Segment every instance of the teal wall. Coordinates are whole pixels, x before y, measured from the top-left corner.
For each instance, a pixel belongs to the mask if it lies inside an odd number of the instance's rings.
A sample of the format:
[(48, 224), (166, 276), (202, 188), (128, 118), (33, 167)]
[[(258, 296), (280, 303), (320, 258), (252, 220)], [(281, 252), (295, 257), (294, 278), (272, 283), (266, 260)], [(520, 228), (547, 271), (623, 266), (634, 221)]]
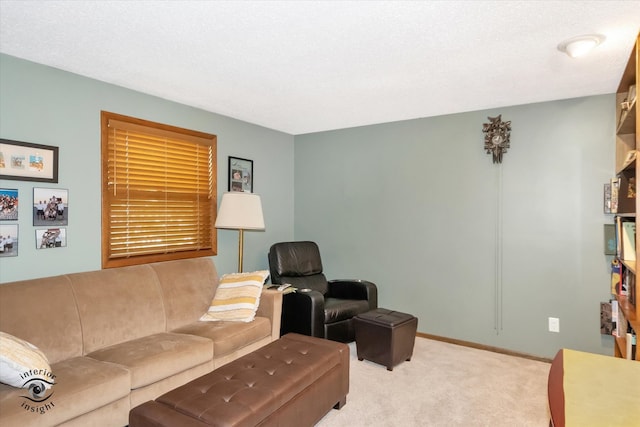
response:
[[(608, 259), (603, 254), (603, 223), (611, 221), (602, 209), (602, 186), (612, 175), (614, 159), (614, 96), (608, 95), (466, 113), (296, 136), (295, 150), (295, 237), (317, 241), (322, 251), (324, 267), (329, 278), (364, 278), (378, 283), (380, 306), (415, 314), (419, 319), (418, 331), (549, 357), (562, 347), (612, 354), (612, 340), (599, 334), (599, 302), (608, 299)], [(511, 149), (505, 154), (503, 165), (495, 165), (483, 149), (482, 124), (498, 114), (512, 122)], [(560, 333), (548, 333), (548, 317), (560, 317)]]
[[(562, 346), (612, 355), (612, 340), (599, 335), (599, 302), (608, 299), (608, 259), (602, 253), (602, 224), (611, 220), (602, 213), (602, 186), (613, 172), (614, 96), (609, 95), (466, 113), (305, 135), (293, 136), (119, 87), (0, 54), (0, 137), (61, 147), (59, 184), (1, 180), (0, 188), (19, 188), (22, 207), (19, 219), (19, 257), (0, 258), (0, 282), (100, 269), (100, 110), (105, 110), (218, 135), (218, 198), (227, 188), (227, 156), (254, 159), (255, 191), (262, 196), (266, 231), (245, 233), (245, 270), (267, 268), (266, 253), (273, 241), (312, 239), (319, 243), (327, 276), (365, 278), (378, 283), (381, 306), (415, 314), (419, 319), (419, 331), (550, 357)], [(30, 208), (33, 186), (69, 189), (70, 213), (67, 248), (36, 250)], [(500, 167), (483, 150), (482, 124), (497, 113), (512, 121), (512, 146)], [(235, 271), (237, 260), (237, 231), (220, 230), (216, 264), (220, 273)], [(560, 334), (547, 332), (547, 317), (560, 317)]]
[[(0, 282), (4, 282), (101, 268), (100, 245), (101, 210), (100, 187), (100, 111), (104, 110), (218, 135), (218, 203), (227, 187), (227, 159), (229, 155), (254, 160), (255, 191), (262, 199), (266, 228), (265, 232), (245, 232), (244, 270), (268, 268), (266, 254), (272, 241), (293, 239), (293, 136), (155, 97), (4, 55), (0, 55), (0, 138), (57, 146), (60, 150), (58, 184), (0, 180), (0, 188), (18, 188), (21, 206), (19, 213), (19, 253), (18, 257), (0, 258)], [(30, 208), (34, 187), (68, 188), (70, 213), (66, 248), (36, 250), (35, 235)], [(237, 271), (238, 231), (220, 230), (218, 234), (218, 255), (214, 260), (220, 274)]]

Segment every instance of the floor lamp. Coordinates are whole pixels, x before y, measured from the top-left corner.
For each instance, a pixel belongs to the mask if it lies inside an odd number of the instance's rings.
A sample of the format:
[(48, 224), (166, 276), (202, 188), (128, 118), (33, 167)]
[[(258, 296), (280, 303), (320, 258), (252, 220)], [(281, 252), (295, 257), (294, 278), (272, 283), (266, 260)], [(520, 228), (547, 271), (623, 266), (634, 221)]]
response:
[(244, 230), (264, 230), (265, 227), (260, 196), (251, 193), (235, 192), (223, 193), (222, 199), (215, 224), (215, 227), (221, 229), (239, 229), (238, 265), (238, 272), (242, 272), (243, 268), (243, 234)]

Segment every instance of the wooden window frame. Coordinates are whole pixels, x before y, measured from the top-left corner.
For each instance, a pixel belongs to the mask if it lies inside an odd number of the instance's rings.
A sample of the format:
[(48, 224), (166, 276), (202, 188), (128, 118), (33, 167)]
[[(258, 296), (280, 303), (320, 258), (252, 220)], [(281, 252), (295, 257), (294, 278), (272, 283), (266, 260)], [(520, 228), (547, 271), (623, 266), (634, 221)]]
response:
[[(215, 227), (217, 204), (217, 135), (195, 131), (113, 113), (101, 111), (102, 202), (102, 269), (172, 260), (217, 255), (217, 233)], [(206, 188), (201, 186), (203, 179), (189, 178), (188, 186), (196, 185), (199, 190), (176, 190), (175, 180), (164, 178), (163, 189), (146, 183), (138, 185), (141, 179), (123, 178), (120, 167), (114, 169), (115, 165), (127, 164), (130, 168), (125, 170), (134, 170), (137, 165), (128, 151), (122, 162), (116, 163), (116, 147), (121, 147), (122, 135), (126, 135), (126, 148), (129, 143), (129, 132), (149, 138), (150, 142), (144, 138), (144, 143), (153, 145), (157, 142), (157, 147), (187, 143), (187, 151), (201, 152), (204, 145), (207, 159), (194, 154), (193, 165), (205, 163), (207, 170), (200, 174), (209, 176)], [(196, 231), (187, 237), (181, 236), (177, 243), (167, 237), (167, 231), (183, 233), (186, 227), (177, 224), (173, 229), (165, 223), (158, 228), (158, 233), (153, 235), (148, 222), (134, 226), (129, 222), (135, 215), (130, 215), (130, 206), (141, 206), (149, 212), (159, 212), (150, 207), (165, 201), (164, 214), (173, 206), (178, 206), (184, 201), (197, 205), (196, 214), (186, 217), (194, 219)], [(165, 239), (158, 249), (152, 249), (156, 244), (140, 243), (135, 251), (116, 249), (130, 244), (136, 240), (131, 230), (145, 230), (145, 239)], [(159, 162), (154, 165), (164, 164), (163, 174), (167, 173), (174, 162), (176, 155), (158, 155)], [(162, 181), (162, 175), (144, 172), (143, 178), (154, 176), (156, 181)], [(184, 179), (184, 171), (194, 176), (193, 167), (183, 168), (180, 178)], [(117, 239), (115, 230), (122, 230), (129, 237)], [(127, 218), (116, 225), (112, 218)], [(160, 224), (156, 218), (153, 228)], [(144, 162), (151, 161), (144, 155)], [(137, 255), (136, 250), (146, 253)], [(174, 179), (181, 172), (175, 172)], [(110, 173), (118, 178), (110, 177)]]

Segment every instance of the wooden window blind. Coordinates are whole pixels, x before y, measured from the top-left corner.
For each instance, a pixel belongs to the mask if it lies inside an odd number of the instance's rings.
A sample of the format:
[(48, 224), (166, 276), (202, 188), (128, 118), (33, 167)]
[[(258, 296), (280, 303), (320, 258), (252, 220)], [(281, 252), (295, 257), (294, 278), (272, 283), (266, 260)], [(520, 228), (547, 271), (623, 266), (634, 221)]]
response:
[(216, 206), (216, 136), (102, 111), (102, 267), (106, 268), (176, 259), (215, 255), (217, 250), (216, 231), (214, 227)]

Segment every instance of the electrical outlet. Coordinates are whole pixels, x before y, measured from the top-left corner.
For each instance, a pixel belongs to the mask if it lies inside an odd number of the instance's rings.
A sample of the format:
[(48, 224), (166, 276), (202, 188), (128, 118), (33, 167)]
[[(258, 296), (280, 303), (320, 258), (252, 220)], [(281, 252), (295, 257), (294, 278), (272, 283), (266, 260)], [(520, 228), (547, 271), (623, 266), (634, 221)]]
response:
[(554, 332), (559, 333), (560, 329), (559, 318), (548, 317), (548, 328), (549, 332)]

